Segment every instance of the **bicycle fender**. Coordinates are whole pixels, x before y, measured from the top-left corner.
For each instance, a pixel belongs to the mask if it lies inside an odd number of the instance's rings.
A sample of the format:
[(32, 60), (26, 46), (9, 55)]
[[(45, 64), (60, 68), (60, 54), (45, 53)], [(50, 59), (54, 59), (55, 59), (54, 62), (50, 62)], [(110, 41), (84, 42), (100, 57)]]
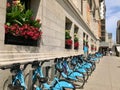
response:
[(50, 85), (49, 85), (46, 83), (43, 84), (45, 89), (50, 89)]
[(59, 81), (54, 87), (53, 86), (54, 90), (61, 90), (63, 88), (68, 88), (72, 89), (75, 88), (73, 84), (66, 81)]
[(38, 87), (37, 86), (35, 90), (42, 90), (42, 89)]
[(62, 77), (67, 78), (67, 75), (66, 74), (62, 72), (62, 74), (61, 72)]
[(76, 70), (79, 72), (86, 73), (87, 72), (84, 68), (80, 68)]
[(76, 72), (71, 73), (70, 76), (71, 77), (83, 77), (83, 74), (80, 73), (75, 71)]

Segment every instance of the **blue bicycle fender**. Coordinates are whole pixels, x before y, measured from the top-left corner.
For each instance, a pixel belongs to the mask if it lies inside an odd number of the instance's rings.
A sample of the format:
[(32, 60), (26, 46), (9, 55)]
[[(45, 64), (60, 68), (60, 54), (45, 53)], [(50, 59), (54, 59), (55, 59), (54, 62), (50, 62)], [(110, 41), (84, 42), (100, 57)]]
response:
[(92, 68), (88, 65), (83, 65), (84, 68)]
[(86, 63), (86, 65), (92, 66), (92, 64), (90, 63)]
[(46, 83), (43, 84), (45, 89), (50, 89), (50, 85), (49, 85)]
[(83, 68), (79, 68), (77, 71), (79, 72), (86, 73), (87, 71)]
[(73, 80), (77, 80), (77, 78), (72, 76), (68, 76), (69, 79)]
[(42, 90), (42, 89), (38, 87), (37, 86), (35, 90)]
[(52, 88), (55, 88), (52, 90), (61, 90), (63, 88), (68, 88), (73, 89), (74, 88), (73, 84), (70, 83), (66, 81), (60, 81), (55, 85), (56, 86)]
[(67, 78), (67, 75), (66, 74), (62, 72), (62, 74), (61, 72), (62, 77)]
[(75, 72), (72, 73), (68, 76), (73, 77), (83, 77), (83, 74), (80, 73), (75, 71)]

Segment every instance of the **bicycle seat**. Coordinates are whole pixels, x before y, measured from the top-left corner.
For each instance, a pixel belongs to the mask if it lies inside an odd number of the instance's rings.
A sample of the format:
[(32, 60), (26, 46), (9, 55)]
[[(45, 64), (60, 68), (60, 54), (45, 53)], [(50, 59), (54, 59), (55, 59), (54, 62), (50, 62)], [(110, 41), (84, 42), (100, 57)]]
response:
[(40, 83), (45, 83), (49, 80), (48, 79), (47, 77), (38, 77)]

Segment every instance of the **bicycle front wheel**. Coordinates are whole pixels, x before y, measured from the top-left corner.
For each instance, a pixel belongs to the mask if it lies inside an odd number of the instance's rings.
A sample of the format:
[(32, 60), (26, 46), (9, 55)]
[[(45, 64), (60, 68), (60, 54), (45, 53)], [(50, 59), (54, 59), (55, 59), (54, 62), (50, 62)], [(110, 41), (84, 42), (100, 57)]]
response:
[(8, 78), (4, 83), (3, 88), (3, 90), (26, 90), (23, 86), (17, 85), (13, 86), (11, 82), (12, 82), (12, 79)]
[(84, 85), (86, 81), (85, 82), (85, 77), (79, 77), (78, 75), (77, 79), (79, 79), (73, 82), (74, 83), (76, 88), (83, 88)]
[(32, 81), (33, 71), (31, 71), (25, 75), (25, 82), (27, 83), (27, 87), (29, 87), (26, 89), (31, 90), (39, 90), (36, 88), (40, 88), (40, 90), (42, 90), (40, 86), (40, 83), (37, 77), (36, 78), (33, 82), (33, 79)]
[(11, 84), (12, 78), (13, 77), (9, 77), (4, 83), (3, 86), (3, 90), (12, 90), (12, 87), (11, 89), (12, 86), (12, 82)]

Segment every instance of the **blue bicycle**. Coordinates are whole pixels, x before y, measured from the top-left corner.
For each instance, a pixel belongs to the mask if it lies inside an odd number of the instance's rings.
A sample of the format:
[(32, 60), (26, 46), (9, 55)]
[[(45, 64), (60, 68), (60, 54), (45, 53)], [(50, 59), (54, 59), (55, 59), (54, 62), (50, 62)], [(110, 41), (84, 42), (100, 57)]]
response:
[(73, 56), (75, 57), (71, 57), (71, 66), (74, 71), (77, 71), (83, 74), (85, 79), (85, 81), (87, 81), (89, 76), (88, 74), (88, 70), (80, 65), (80, 63), (84, 63), (83, 62), (78, 60), (78, 56)]
[[(53, 78), (55, 79), (49, 84), (48, 83), (48, 78), (43, 75), (42, 66), (44, 62), (48, 62), (48, 60), (44, 60), (46, 61), (35, 61), (31, 63), (32, 65), (33, 70), (32, 70), (30, 74), (29, 72), (26, 76), (26, 80), (28, 78), (29, 83), (27, 84), (29, 84), (28, 89), (31, 90), (63, 90), (67, 89), (71, 90), (75, 90), (75, 89), (74, 85), (70, 82), (66, 80), (62, 79), (59, 79), (57, 76)], [(30, 80), (32, 81), (29, 81)]]
[(20, 65), (22, 64), (18, 63), (16, 64), (14, 64), (10, 66), (3, 67), (1, 68), (2, 70), (9, 69), (10, 69), (10, 71), (12, 75), (9, 77), (8, 78), (4, 83), (3, 88), (3, 90), (27, 90), (26, 84), (25, 84), (23, 72), (25, 69), (27, 65), (28, 64), (24, 65), (24, 68), (22, 69), (20, 69)]
[[(83, 87), (85, 83), (85, 79), (83, 74), (77, 71), (72, 70), (69, 66), (68, 63), (67, 59), (70, 59), (68, 58), (61, 58), (57, 60), (56, 65), (57, 70), (61, 73), (62, 77), (68, 80), (72, 81), (76, 88), (83, 88)], [(59, 70), (64, 69), (61, 71)]]

